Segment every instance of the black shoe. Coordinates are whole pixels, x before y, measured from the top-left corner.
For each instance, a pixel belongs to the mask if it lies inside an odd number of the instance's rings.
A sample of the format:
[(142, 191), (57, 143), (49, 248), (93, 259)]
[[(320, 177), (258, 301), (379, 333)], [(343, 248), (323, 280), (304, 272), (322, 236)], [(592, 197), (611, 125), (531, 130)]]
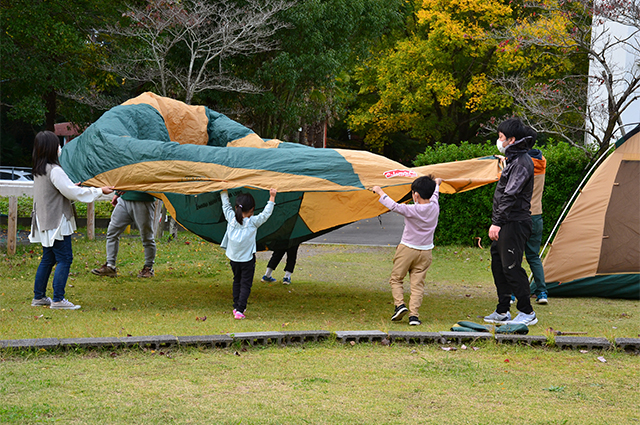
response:
[(400, 321), (408, 311), (408, 310), (404, 304), (401, 305), (396, 307), (395, 306), (395, 311), (391, 319), (393, 321)]
[(409, 319), (409, 325), (414, 326), (421, 325), (422, 322), (420, 321), (418, 317), (414, 316), (410, 316)]

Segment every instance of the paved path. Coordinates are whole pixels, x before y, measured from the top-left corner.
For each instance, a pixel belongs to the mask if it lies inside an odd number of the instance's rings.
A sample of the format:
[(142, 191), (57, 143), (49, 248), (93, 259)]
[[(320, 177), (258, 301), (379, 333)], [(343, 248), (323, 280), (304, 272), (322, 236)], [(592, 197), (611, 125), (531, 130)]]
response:
[(320, 244), (326, 244), (324, 243), (374, 246), (395, 246), (400, 242), (404, 226), (404, 220), (402, 216), (398, 214), (389, 212), (374, 218), (361, 220), (310, 240), (305, 243)]

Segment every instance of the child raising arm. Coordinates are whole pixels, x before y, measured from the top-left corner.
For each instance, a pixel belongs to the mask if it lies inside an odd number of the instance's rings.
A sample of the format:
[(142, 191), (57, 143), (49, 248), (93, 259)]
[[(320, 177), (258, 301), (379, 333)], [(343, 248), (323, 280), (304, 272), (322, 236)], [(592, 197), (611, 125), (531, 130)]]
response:
[(221, 243), (221, 247), (226, 250), (226, 255), (229, 259), (234, 276), (233, 285), (233, 314), (235, 319), (244, 319), (247, 303), (251, 290), (255, 269), (256, 236), (258, 228), (267, 221), (274, 209), (277, 190), (272, 188), (270, 192), (270, 198), (262, 213), (254, 217), (255, 201), (252, 195), (248, 193), (239, 193), (235, 200), (235, 206), (231, 207), (227, 190), (221, 192), (221, 196), (223, 213), (228, 224), (226, 232)]
[[(413, 181), (411, 188), (414, 204), (410, 205), (397, 203), (387, 196), (379, 186), (372, 187), (372, 191), (380, 196), (379, 202), (391, 210), (404, 216), (404, 229), (401, 241), (397, 248), (393, 261), (393, 266), (389, 283), (391, 288), (395, 306), (395, 311), (391, 318), (392, 321), (400, 321), (408, 311), (409, 315), (409, 325), (420, 325), (419, 312), (423, 297), (425, 276), (432, 260), (433, 236), (437, 225), (439, 213), (439, 186), (442, 180), (440, 178), (434, 179), (429, 176), (423, 176)], [(403, 280), (409, 272), (411, 293), (409, 307), (404, 304), (404, 295)]]

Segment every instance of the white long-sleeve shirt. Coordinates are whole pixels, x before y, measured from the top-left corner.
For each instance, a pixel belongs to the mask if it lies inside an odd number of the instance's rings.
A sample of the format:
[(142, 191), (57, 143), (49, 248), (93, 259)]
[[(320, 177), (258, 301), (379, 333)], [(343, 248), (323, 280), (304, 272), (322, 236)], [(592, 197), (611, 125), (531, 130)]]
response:
[(256, 250), (256, 237), (258, 227), (265, 223), (272, 213), (274, 209), (275, 203), (269, 200), (262, 213), (256, 216), (244, 217), (242, 226), (236, 219), (235, 212), (229, 201), (228, 193), (224, 190), (221, 194), (222, 207), (224, 215), (228, 223), (226, 232), (221, 243), (221, 247), (226, 249), (226, 255), (231, 261), (238, 262), (246, 262), (251, 260)]
[[(49, 174), (50, 181), (63, 196), (72, 201), (87, 203), (95, 201), (102, 193), (101, 188), (87, 187), (80, 187), (75, 185), (69, 178), (62, 168), (58, 166), (53, 166)], [(68, 219), (62, 213), (60, 223), (57, 228), (48, 230), (40, 230), (40, 225), (36, 214), (33, 221), (29, 239), (31, 243), (41, 243), (43, 247), (50, 247), (54, 245), (55, 240), (63, 240), (65, 236), (72, 235), (77, 228), (76, 223), (74, 218)]]

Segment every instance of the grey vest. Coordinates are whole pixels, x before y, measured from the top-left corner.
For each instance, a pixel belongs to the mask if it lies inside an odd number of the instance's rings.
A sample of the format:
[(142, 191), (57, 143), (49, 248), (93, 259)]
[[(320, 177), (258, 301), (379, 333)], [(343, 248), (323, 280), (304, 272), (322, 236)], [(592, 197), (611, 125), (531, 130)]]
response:
[(58, 165), (47, 164), (46, 169), (46, 175), (39, 175), (34, 177), (34, 199), (33, 214), (32, 221), (37, 215), (40, 226), (39, 230), (42, 231), (55, 229), (59, 226), (63, 214), (69, 221), (73, 217), (72, 202), (61, 194), (51, 181), (50, 174), (52, 168)]

